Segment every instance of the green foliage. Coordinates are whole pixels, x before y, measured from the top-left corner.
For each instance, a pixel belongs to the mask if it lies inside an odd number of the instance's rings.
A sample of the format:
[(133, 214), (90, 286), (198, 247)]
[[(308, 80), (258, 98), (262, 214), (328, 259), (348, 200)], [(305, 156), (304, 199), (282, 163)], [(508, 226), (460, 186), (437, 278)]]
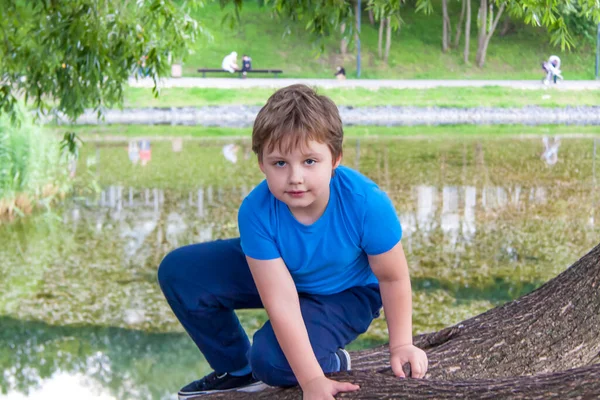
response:
[(398, 30), (403, 22), (400, 15), (400, 11), (406, 0), (368, 0), (367, 5), (367, 9), (372, 10), (374, 15), (375, 19), (379, 21), (384, 18), (391, 17), (391, 26), (394, 31)]
[[(529, 24), (546, 27), (551, 35), (551, 43), (554, 45), (560, 45), (561, 49), (570, 49), (576, 44), (569, 26), (567, 20), (574, 9), (579, 17), (590, 21), (595, 24), (600, 23), (600, 3), (594, 0), (510, 0), (508, 3), (508, 10), (511, 16), (522, 19)], [(495, 1), (500, 4), (500, 0)]]
[[(582, 23), (589, 24), (596, 24), (600, 22), (600, 3), (594, 0), (489, 0), (499, 7), (506, 2), (506, 9), (513, 19), (518, 20), (522, 20), (531, 25), (546, 27), (551, 36), (551, 44), (560, 46), (562, 50), (571, 48), (577, 43), (572, 34), (580, 33), (578, 29), (571, 29), (576, 27), (572, 21), (574, 14)], [(427, 13), (431, 13), (433, 9), (433, 0), (417, 0), (416, 5), (417, 11), (421, 11)]]
[(597, 30), (597, 25), (593, 19), (589, 19), (582, 11), (581, 6), (574, 1), (566, 1), (561, 7), (561, 13), (565, 19), (565, 23), (575, 41), (575, 45), (588, 43), (593, 44), (596, 42)]
[(322, 0), (318, 1), (308, 0), (265, 0), (265, 5), (271, 7), (276, 15), (282, 17), (289, 22), (304, 22), (306, 30), (314, 35), (315, 43), (323, 51), (325, 47), (323, 39), (339, 32), (342, 26), (345, 28), (343, 35), (351, 41), (355, 33), (355, 2), (348, 0)]
[[(0, 0), (2, 15), (0, 19), (0, 112), (10, 114), (13, 122), (17, 121), (16, 108), (16, 99), (22, 96), (27, 102), (31, 98), (35, 107), (43, 113), (62, 114), (73, 120), (91, 106), (100, 115), (104, 109), (121, 103), (124, 85), (139, 65), (142, 56), (147, 57), (145, 61), (149, 74), (155, 81), (166, 73), (172, 60), (179, 60), (187, 54), (188, 48), (201, 30), (197, 22), (187, 14), (188, 3), (172, 0), (125, 1), (119, 0), (74, 0), (64, 1), (42, 0)], [(192, 6), (202, 5), (201, 0), (193, 1)]]
[(13, 198), (20, 193), (30, 194), (36, 196), (41, 194), (45, 185), (50, 184), (58, 187), (66, 174), (65, 165), (54, 137), (40, 127), (32, 123), (30, 117), (22, 117), (22, 123), (17, 126), (11, 123), (7, 115), (0, 117), (0, 200)]

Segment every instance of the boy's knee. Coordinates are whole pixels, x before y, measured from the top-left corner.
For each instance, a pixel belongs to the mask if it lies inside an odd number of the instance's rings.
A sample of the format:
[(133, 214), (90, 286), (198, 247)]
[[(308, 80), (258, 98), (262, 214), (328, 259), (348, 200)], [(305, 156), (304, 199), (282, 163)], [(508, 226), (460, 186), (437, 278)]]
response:
[(179, 258), (177, 253), (179, 249), (176, 249), (167, 254), (163, 259), (159, 265), (157, 275), (159, 284), (162, 286), (170, 282), (177, 272), (178, 268), (177, 267), (179, 263), (178, 260)]
[(261, 328), (254, 336), (253, 343), (250, 352), (250, 362), (254, 376), (259, 380), (271, 386), (292, 386), (297, 384), (295, 377), (278, 343), (270, 326)]

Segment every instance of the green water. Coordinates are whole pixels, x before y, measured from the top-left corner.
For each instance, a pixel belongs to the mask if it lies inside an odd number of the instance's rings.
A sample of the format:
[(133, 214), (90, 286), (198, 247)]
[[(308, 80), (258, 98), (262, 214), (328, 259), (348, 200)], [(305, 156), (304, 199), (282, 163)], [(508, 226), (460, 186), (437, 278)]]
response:
[[(178, 144), (169, 140), (152, 142), (152, 159), (144, 166), (129, 161), (126, 143), (87, 143), (83, 149), (77, 172), (83, 178), (77, 194), (52, 214), (38, 214), (21, 221), (0, 226), (0, 366), (5, 374), (0, 375), (1, 399), (65, 398), (138, 399), (171, 399), (182, 385), (210, 371), (203, 358), (177, 322), (163, 298), (156, 281), (157, 266), (168, 251), (185, 244), (237, 235), (237, 209), (244, 195), (262, 179), (247, 140), (238, 140), (237, 163), (226, 161), (221, 150), (228, 140), (183, 140), (181, 151), (174, 151)], [(556, 165), (549, 165), (539, 157), (544, 149), (541, 138), (372, 139), (346, 140), (343, 163), (359, 170), (379, 183), (393, 199), (404, 228), (403, 242), (412, 272), (415, 334), (441, 329), (529, 292), (568, 267), (600, 241), (600, 198), (596, 185), (600, 183), (600, 153), (594, 162), (594, 138), (562, 138)], [(387, 342), (385, 322), (381, 317), (350, 348), (357, 349)], [(251, 335), (267, 318), (263, 311), (241, 311), (240, 318)], [(94, 193), (92, 182), (96, 182), (102, 191)]]

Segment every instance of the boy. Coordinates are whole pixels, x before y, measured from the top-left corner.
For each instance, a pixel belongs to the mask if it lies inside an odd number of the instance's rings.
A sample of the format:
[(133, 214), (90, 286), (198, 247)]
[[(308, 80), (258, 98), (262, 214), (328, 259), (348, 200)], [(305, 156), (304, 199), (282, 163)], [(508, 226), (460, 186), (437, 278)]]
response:
[[(271, 96), (256, 118), (252, 135), (252, 147), (258, 158), (259, 167), (266, 177), (243, 201), (238, 216), (240, 238), (192, 245), (175, 250), (162, 261), (158, 274), (160, 285), (175, 314), (200, 349), (215, 372), (184, 387), (178, 394), (182, 400), (202, 394), (228, 390), (254, 390), (261, 381), (272, 386), (300, 385), (306, 399), (332, 399), (336, 393), (358, 390), (358, 386), (329, 379), (324, 373), (350, 370), (350, 358), (344, 347), (367, 329), (383, 304), (390, 335), (391, 366), (397, 376), (403, 377), (402, 364), (410, 361), (413, 377), (423, 377), (427, 369), (427, 356), (412, 344), (411, 289), (406, 260), (401, 243), (401, 227), (390, 199), (372, 181), (355, 171), (341, 165), (343, 130), (337, 107), (331, 100), (302, 85), (293, 85), (279, 90)], [(265, 307), (270, 319), (254, 336), (251, 346), (234, 313), (235, 309)]]
[(247, 76), (247, 72), (251, 70), (252, 68), (252, 60), (248, 55), (244, 54), (242, 58), (242, 72), (243, 78), (246, 78)]

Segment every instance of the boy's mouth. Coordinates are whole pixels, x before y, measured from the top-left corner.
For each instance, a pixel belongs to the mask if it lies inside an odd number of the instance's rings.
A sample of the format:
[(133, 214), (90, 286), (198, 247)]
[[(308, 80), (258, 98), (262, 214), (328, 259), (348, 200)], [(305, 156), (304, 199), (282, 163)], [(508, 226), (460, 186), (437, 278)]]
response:
[(287, 191), (286, 193), (292, 197), (301, 197), (307, 192), (305, 191)]

